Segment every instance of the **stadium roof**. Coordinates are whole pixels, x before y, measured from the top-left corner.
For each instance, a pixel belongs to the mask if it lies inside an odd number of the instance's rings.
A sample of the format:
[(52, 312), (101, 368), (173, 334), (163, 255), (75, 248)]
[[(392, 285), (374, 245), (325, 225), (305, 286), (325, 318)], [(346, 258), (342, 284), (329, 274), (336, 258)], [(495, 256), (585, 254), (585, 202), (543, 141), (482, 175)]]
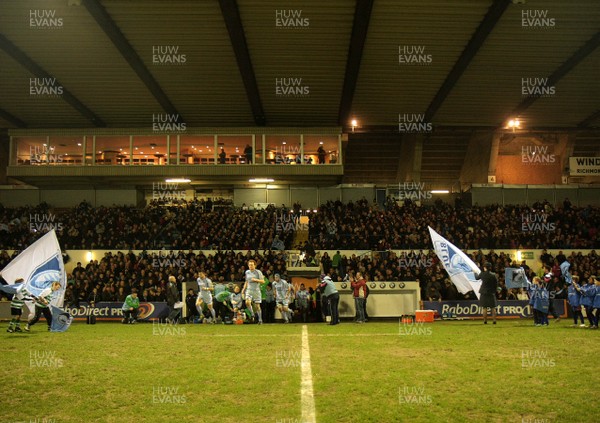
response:
[[(154, 113), (175, 114), (190, 127), (219, 126), (348, 126), (353, 117), (361, 128), (398, 128), (399, 115), (418, 114), (436, 126), (497, 127), (516, 114), (531, 128), (596, 128), (600, 122), (598, 69), (600, 64), (600, 2), (596, 0), (500, 0), (410, 0), (321, 0), (282, 2), (241, 0), (199, 1), (185, 0), (157, 1), (76, 0), (21, 1), (9, 0), (0, 2), (0, 128), (150, 127)], [(61, 88), (59, 95), (44, 95), (44, 87)], [(523, 90), (548, 89), (540, 95), (523, 95)], [(299, 95), (286, 95), (290, 83), (299, 90)]]

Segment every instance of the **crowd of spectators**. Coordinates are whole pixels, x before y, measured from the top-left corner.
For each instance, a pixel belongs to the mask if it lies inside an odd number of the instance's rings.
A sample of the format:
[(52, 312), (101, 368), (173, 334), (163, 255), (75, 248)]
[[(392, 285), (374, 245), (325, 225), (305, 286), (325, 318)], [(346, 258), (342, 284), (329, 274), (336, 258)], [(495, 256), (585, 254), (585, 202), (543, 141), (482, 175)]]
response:
[[(349, 249), (382, 251), (392, 249), (421, 249), (431, 247), (427, 226), (431, 226), (451, 242), (463, 249), (493, 248), (520, 249), (559, 248), (568, 249), (599, 248), (600, 209), (592, 207), (575, 208), (567, 200), (557, 209), (546, 202), (537, 204), (532, 207), (511, 205), (503, 206), (467, 207), (455, 206), (440, 202), (433, 205), (419, 206), (408, 200), (400, 204), (389, 199), (383, 208), (364, 199), (354, 202), (327, 202), (309, 217), (309, 241), (315, 250)], [(0, 207), (0, 247), (8, 249), (23, 249), (51, 227), (56, 229), (61, 246), (65, 249), (195, 249), (245, 250), (252, 249), (292, 249), (295, 227), (289, 217), (297, 213), (298, 203), (291, 209), (270, 206), (263, 210), (250, 210), (246, 207), (236, 208), (227, 201), (195, 200), (191, 201), (179, 201), (174, 204), (156, 201), (143, 208), (115, 206), (95, 208), (84, 202), (72, 209), (54, 211), (47, 205), (9, 209)]]
[[(246, 260), (252, 257), (260, 261), (260, 268), (266, 274), (283, 273), (286, 263), (282, 250), (292, 249), (296, 219), (302, 207), (298, 202), (291, 208), (270, 206), (262, 210), (235, 207), (227, 200), (195, 200), (172, 203), (153, 201), (145, 208), (123, 207), (93, 207), (84, 202), (72, 209), (54, 210), (44, 203), (35, 207), (9, 208), (0, 207), (0, 248), (19, 251), (32, 243), (50, 228), (56, 229), (63, 250), (79, 249), (154, 250), (188, 251), (153, 257), (145, 252), (137, 256), (133, 252), (109, 254), (100, 260), (75, 269), (72, 275), (72, 297), (85, 300), (97, 284), (100, 296), (118, 300), (136, 286), (142, 298), (161, 299), (168, 274), (174, 273), (180, 280), (193, 280), (196, 272), (206, 270), (216, 280), (241, 282)], [(537, 249), (541, 248), (590, 249), (599, 247), (600, 208), (574, 208), (567, 200), (557, 209), (544, 201), (531, 207), (515, 206), (465, 207), (438, 202), (434, 205), (418, 206), (410, 201), (399, 203), (388, 198), (384, 208), (363, 199), (355, 202), (327, 202), (309, 217), (309, 241), (302, 246), (311, 265), (318, 265), (335, 280), (343, 280), (347, 275), (360, 271), (371, 281), (419, 280), (423, 298), (461, 299), (432, 251), (427, 226), (431, 226), (462, 249)], [(596, 252), (586, 255), (574, 254), (569, 257), (572, 272), (584, 279), (600, 270)], [(481, 251), (473, 256), (475, 262), (489, 261), (503, 284), (504, 268), (517, 265), (504, 253), (497, 254), (492, 251), (484, 256)], [(318, 250), (370, 250), (376, 253), (349, 256), (318, 254)], [(550, 266), (560, 282), (559, 266), (550, 255), (541, 259)], [(3, 251), (0, 255), (0, 269), (12, 259)], [(398, 256), (391, 249), (414, 250), (413, 254)], [(215, 254), (206, 257), (191, 251), (200, 250), (215, 250)], [(506, 296), (512, 294), (503, 287), (499, 295)], [(232, 250), (244, 250), (246, 254), (235, 254)], [(545, 225), (538, 230), (530, 230), (538, 224)], [(265, 250), (262, 256), (250, 251)]]
[[(137, 255), (131, 251), (127, 252), (108, 252), (99, 260), (93, 260), (86, 264), (78, 263), (67, 276), (67, 289), (65, 295), (65, 304), (77, 306), (79, 302), (123, 301), (133, 288), (137, 288), (140, 301), (165, 301), (168, 278), (171, 274), (177, 278), (179, 292), (183, 281), (192, 282), (196, 280), (198, 272), (203, 271), (212, 281), (232, 282), (241, 285), (245, 280), (244, 276), (248, 260), (252, 259), (256, 260), (256, 268), (271, 280), (276, 273), (286, 274), (286, 253), (267, 250), (261, 253), (257, 251), (248, 251), (244, 254), (231, 251), (216, 251), (212, 254), (188, 252), (168, 252), (151, 254), (144, 252)], [(5, 250), (0, 255), (0, 271), (16, 254), (11, 257)]]
[[(420, 250), (398, 255), (393, 252), (378, 252), (371, 254), (346, 256), (337, 252), (332, 258), (326, 253), (315, 255), (323, 273), (328, 275), (335, 281), (342, 281), (360, 271), (369, 282), (390, 281), (418, 281), (421, 289), (421, 298), (426, 301), (475, 299), (473, 293), (461, 294), (452, 283), (433, 250), (424, 251)], [(552, 272), (552, 287), (556, 292), (556, 298), (566, 298), (566, 285), (563, 279), (559, 265), (565, 259), (571, 264), (570, 271), (572, 275), (578, 275), (581, 280), (587, 280), (589, 276), (600, 273), (600, 258), (594, 249), (588, 254), (573, 252), (567, 257), (561, 251), (555, 258), (545, 250), (539, 259), (541, 266), (536, 274), (525, 260), (517, 262), (504, 252), (497, 253), (492, 249), (486, 254), (480, 250), (469, 255), (475, 263), (479, 263), (481, 268), (485, 262), (491, 263), (493, 272), (497, 274), (499, 282), (498, 300), (517, 299), (518, 290), (508, 290), (505, 284), (505, 269), (510, 267), (515, 268), (523, 267), (530, 281), (536, 276), (542, 276), (548, 272), (542, 266), (549, 266)]]
[(431, 227), (462, 249), (499, 248), (511, 249), (568, 248), (600, 248), (598, 229), (600, 225), (600, 209), (596, 207), (575, 208), (566, 200), (560, 208), (554, 208), (547, 202), (540, 202), (531, 207), (518, 205), (458, 207), (439, 201), (433, 205), (419, 206), (409, 200), (399, 203), (388, 198), (384, 209), (371, 204), (365, 199), (347, 203), (329, 201), (318, 209), (318, 213), (310, 219), (310, 239), (314, 249), (357, 249), (361, 250), (414, 249), (430, 248), (431, 243), (427, 226)]
[(55, 229), (62, 249), (121, 249), (146, 250), (166, 248), (175, 250), (182, 249), (248, 250), (273, 248), (280, 245), (279, 249), (291, 249), (294, 233), (294, 225), (287, 225), (285, 215), (289, 210), (271, 207), (261, 210), (244, 210), (225, 203), (200, 200), (180, 201), (175, 204), (154, 201), (144, 208), (117, 206), (95, 208), (84, 202), (72, 209), (56, 211), (43, 204), (36, 207), (0, 208), (0, 247), (7, 249), (23, 249), (50, 229)]

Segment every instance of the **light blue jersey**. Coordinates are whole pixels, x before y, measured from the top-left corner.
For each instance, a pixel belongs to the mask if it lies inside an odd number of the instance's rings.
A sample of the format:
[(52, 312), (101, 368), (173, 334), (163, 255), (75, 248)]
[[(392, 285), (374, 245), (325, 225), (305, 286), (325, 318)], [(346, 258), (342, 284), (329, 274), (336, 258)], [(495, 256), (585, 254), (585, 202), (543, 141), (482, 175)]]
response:
[(198, 278), (197, 280), (199, 293), (198, 296), (204, 303), (208, 304), (212, 304), (212, 294), (209, 289), (213, 288), (212, 281), (208, 278)]
[(286, 281), (280, 278), (279, 282), (273, 282), (273, 288), (275, 292), (276, 299), (278, 302), (285, 301), (289, 301), (289, 292), (290, 284)]
[(245, 274), (246, 286), (245, 294), (246, 298), (256, 303), (261, 303), (262, 299), (261, 286), (262, 284), (251, 280), (254, 278), (257, 279), (264, 280), (264, 277), (261, 271), (257, 269), (254, 270), (246, 270)]

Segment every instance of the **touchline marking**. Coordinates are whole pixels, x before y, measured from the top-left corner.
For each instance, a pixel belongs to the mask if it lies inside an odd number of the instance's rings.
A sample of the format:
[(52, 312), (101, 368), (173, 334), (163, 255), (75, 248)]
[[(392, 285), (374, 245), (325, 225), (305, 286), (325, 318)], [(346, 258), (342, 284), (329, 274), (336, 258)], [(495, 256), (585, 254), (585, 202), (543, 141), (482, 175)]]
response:
[(302, 417), (301, 421), (304, 423), (315, 423), (316, 421), (313, 387), (309, 343), (307, 326), (303, 324), (302, 333), (302, 343), (301, 366), (301, 405)]

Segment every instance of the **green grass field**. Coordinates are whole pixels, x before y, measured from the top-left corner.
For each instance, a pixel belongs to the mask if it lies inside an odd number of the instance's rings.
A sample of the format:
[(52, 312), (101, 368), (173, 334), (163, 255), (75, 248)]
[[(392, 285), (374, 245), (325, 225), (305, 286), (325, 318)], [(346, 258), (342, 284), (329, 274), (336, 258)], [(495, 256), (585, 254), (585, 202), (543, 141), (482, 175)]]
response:
[[(29, 334), (6, 334), (7, 323), (2, 323), (0, 349), (3, 360), (0, 422), (36, 421), (61, 422), (103, 421), (112, 422), (272, 422), (293, 423), (302, 421), (301, 378), (302, 325), (203, 325), (157, 326), (147, 323), (129, 325), (101, 322), (92, 326), (76, 323), (65, 333), (48, 333), (40, 322)], [(600, 345), (600, 332), (571, 327), (568, 319), (547, 327), (533, 327), (530, 320), (505, 320), (494, 326), (471, 321), (441, 322), (407, 327), (396, 322), (343, 323), (339, 325), (313, 324), (307, 325), (316, 418), (318, 422), (597, 422), (600, 410), (595, 392), (599, 381), (596, 356)]]

